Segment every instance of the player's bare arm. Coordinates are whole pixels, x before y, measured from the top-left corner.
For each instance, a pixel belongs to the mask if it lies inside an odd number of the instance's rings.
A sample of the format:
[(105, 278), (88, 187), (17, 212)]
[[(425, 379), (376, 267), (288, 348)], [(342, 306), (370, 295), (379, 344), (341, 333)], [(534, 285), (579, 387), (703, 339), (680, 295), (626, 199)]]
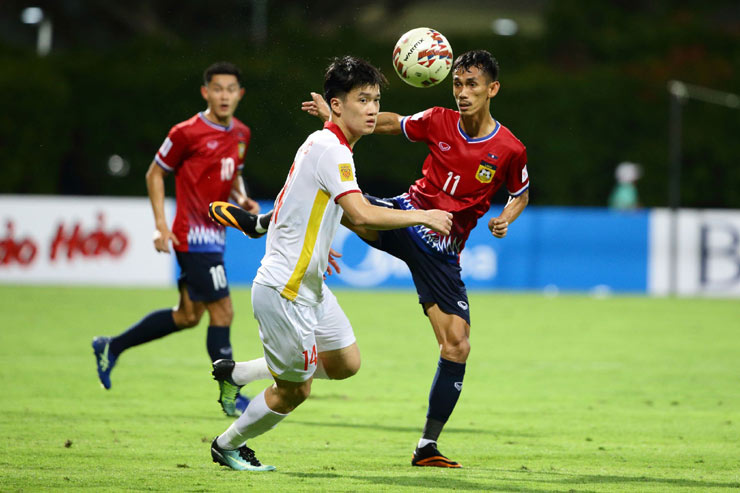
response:
[(155, 230), (153, 238), (155, 249), (160, 252), (170, 253), (169, 246), (170, 239), (175, 245), (179, 245), (179, 242), (174, 234), (170, 229), (167, 223), (164, 211), (164, 201), (165, 193), (164, 178), (168, 173), (155, 162), (153, 160), (146, 174), (146, 181), (148, 193), (152, 207), (155, 223)]
[(260, 210), (259, 204), (248, 196), (245, 183), (241, 175), (237, 175), (232, 184), (232, 189), (229, 197), (236, 202), (243, 209), (253, 214), (258, 214)]
[(452, 226), (452, 213), (436, 209), (428, 210), (396, 210), (372, 205), (359, 193), (345, 194), (338, 202), (344, 211), (344, 219), (356, 227), (378, 230), (396, 229), (421, 224), (445, 236), (449, 234)]
[(529, 202), (529, 190), (525, 190), (523, 193), (516, 197), (510, 197), (510, 198), (500, 215), (491, 219), (488, 224), (489, 229), (493, 235), (498, 238), (504, 238), (508, 231), (508, 226), (518, 218)]
[(323, 123), (329, 120), (331, 113), (328, 105), (323, 96), (314, 92), (310, 92), (312, 100), (302, 102), (301, 109), (313, 116), (319, 117)]
[[(378, 114), (376, 126), (373, 133), (378, 134), (401, 134), (401, 122), (402, 116), (395, 113), (387, 112), (381, 112)], [(315, 92), (311, 92), (311, 101), (306, 101), (302, 102), (301, 109), (311, 115), (319, 118), (324, 122), (328, 121), (331, 114), (330, 109), (323, 96)]]
[(381, 112), (378, 114), (376, 126), (373, 133), (377, 134), (396, 135), (401, 133), (401, 121), (404, 116), (390, 112)]

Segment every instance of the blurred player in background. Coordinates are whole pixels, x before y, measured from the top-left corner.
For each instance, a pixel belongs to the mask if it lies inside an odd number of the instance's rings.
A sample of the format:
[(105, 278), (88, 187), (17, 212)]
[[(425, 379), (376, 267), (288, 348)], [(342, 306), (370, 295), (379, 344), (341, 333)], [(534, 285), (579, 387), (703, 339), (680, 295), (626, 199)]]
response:
[[(370, 245), (405, 261), (411, 272), (424, 312), (428, 317), (440, 347), (440, 358), (430, 392), (426, 423), (412, 458), (412, 465), (457, 468), (460, 464), (445, 457), (437, 450), (437, 441), (460, 396), (469, 351), (470, 317), (466, 289), (461, 277), (459, 258), (467, 238), (479, 219), (489, 210), (492, 196), (504, 184), (510, 195), (508, 203), (499, 216), (491, 219), (487, 226), (495, 238), (505, 238), (509, 226), (529, 203), (526, 148), (510, 131), (491, 116), (490, 104), (500, 88), (498, 63), (486, 50), (466, 52), (453, 63), (453, 92), (458, 111), (437, 106), (408, 117), (386, 112), (379, 114), (374, 134), (404, 134), (411, 142), (425, 142), (430, 152), (423, 164), (422, 175), (403, 195), (382, 200), (367, 196), (371, 203), (399, 210), (443, 209), (453, 213), (452, 233), (444, 238), (423, 226), (387, 231), (374, 231), (343, 220), (344, 225), (353, 230)], [(326, 120), (330, 112), (320, 94), (312, 93), (312, 101), (304, 102), (302, 110)]]
[[(360, 138), (373, 132), (379, 111), (380, 87), (387, 81), (377, 69), (363, 60), (351, 57), (334, 59), (325, 75), (324, 91), (331, 113), (322, 130), (312, 133), (298, 150), (282, 191), (277, 198), (267, 237), (266, 252), (252, 287), (252, 306), (258, 323), (267, 366), (274, 377), (274, 383), (253, 399), (242, 415), (210, 444), (213, 462), (238, 470), (265, 471), (275, 467), (262, 465), (245, 442), (272, 429), (309, 396), (313, 378), (343, 379), (354, 375), (360, 368), (360, 355), (351, 324), (322, 278), (329, 264), (330, 247), (343, 216), (354, 225), (371, 230), (407, 227), (417, 225), (441, 235), (449, 234), (452, 215), (440, 210), (393, 210), (372, 205), (364, 198), (357, 183), (352, 149)], [(223, 360), (214, 364), (214, 376), (221, 381), (234, 383), (234, 361)]]
[[(207, 109), (174, 126), (158, 151), (146, 175), (146, 182), (155, 220), (154, 247), (159, 252), (168, 253), (172, 242), (181, 272), (179, 280), (179, 301), (175, 309), (167, 308), (152, 312), (125, 331), (114, 337), (97, 336), (92, 342), (100, 381), (105, 389), (111, 388), (110, 374), (122, 352), (130, 348), (197, 325), (206, 311), (209, 315), (206, 343), (211, 361), (232, 357), (230, 334), (233, 312), (223, 258), (225, 245), (225, 229), (208, 218), (209, 202), (232, 199), (249, 212), (259, 213), (259, 205), (248, 197), (241, 172), (250, 138), (250, 129), (233, 116), (244, 93), (239, 69), (230, 62), (218, 62), (205, 69), (201, 95), (207, 103)], [(245, 407), (247, 401), (237, 393), (239, 388), (226, 384), (220, 386), (220, 402), (225, 413), (231, 416), (239, 415), (238, 407)], [(165, 176), (174, 172), (177, 211), (171, 230), (164, 214)]]

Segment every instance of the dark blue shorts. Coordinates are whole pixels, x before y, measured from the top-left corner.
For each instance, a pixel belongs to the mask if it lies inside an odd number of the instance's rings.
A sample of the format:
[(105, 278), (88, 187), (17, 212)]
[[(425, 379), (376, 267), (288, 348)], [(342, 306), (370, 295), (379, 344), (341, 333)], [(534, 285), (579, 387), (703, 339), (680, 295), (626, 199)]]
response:
[[(458, 315), (470, 324), (469, 306), (466, 288), (461, 278), (461, 269), (458, 263), (431, 251), (425, 251), (413, 238), (414, 233), (408, 228), (378, 231), (379, 239), (373, 242), (366, 241), (370, 246), (388, 253), (404, 261), (409, 268), (418, 294), (420, 304), (429, 303), (436, 303), (443, 312)], [(380, 199), (365, 194), (365, 196), (372, 204), (383, 207), (399, 209), (394, 199)]]
[(181, 271), (178, 280), (178, 286), (185, 284), (192, 301), (211, 302), (229, 296), (229, 291), (222, 253), (206, 253), (176, 252), (177, 261)]

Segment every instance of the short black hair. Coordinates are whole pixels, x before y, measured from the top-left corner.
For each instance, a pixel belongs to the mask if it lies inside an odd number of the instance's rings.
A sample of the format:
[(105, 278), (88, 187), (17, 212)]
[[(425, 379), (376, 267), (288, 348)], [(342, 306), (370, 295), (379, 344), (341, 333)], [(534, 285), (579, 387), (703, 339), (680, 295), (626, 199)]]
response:
[(240, 86), (242, 86), (242, 79), (241, 72), (237, 66), (230, 62), (220, 61), (221, 62), (216, 62), (211, 65), (204, 71), (203, 76), (204, 85), (208, 85), (211, 81), (214, 75), (226, 74), (227, 75), (235, 75)]
[(457, 57), (453, 64), (452, 69), (453, 73), (459, 69), (467, 70), (475, 66), (489, 77), (490, 81), (497, 81), (499, 74), (499, 66), (497, 61), (487, 50), (474, 50), (472, 51), (468, 51)]
[(332, 98), (338, 97), (342, 97), (357, 87), (362, 87), (367, 85), (387, 87), (387, 80), (380, 70), (365, 60), (352, 56), (334, 57), (326, 70), (324, 86), (324, 97), (326, 102), (330, 104)]

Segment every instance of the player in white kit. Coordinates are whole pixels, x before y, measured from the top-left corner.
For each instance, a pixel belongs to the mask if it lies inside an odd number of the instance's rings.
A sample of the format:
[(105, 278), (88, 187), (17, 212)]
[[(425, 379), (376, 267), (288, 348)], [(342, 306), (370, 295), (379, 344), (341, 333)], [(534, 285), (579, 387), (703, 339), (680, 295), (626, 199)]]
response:
[(351, 325), (331, 292), (322, 280), (329, 263), (330, 247), (343, 215), (353, 224), (372, 229), (392, 229), (423, 225), (443, 235), (450, 234), (452, 214), (439, 210), (397, 210), (371, 205), (363, 196), (357, 183), (352, 148), (360, 138), (373, 132), (379, 111), (380, 87), (387, 81), (377, 69), (363, 60), (349, 56), (333, 60), (325, 74), (324, 95), (331, 108), (331, 117), (322, 130), (312, 133), (298, 150), (284, 186), (275, 202), (273, 216), (267, 233), (266, 252), (252, 287), (252, 303), (268, 368), (274, 378), (274, 384), (255, 397), (242, 415), (210, 444), (213, 461), (233, 469), (258, 471), (273, 470), (274, 466), (262, 465), (245, 442), (273, 428), (308, 397), (313, 378), (343, 379), (354, 375), (360, 368), (360, 354)]

